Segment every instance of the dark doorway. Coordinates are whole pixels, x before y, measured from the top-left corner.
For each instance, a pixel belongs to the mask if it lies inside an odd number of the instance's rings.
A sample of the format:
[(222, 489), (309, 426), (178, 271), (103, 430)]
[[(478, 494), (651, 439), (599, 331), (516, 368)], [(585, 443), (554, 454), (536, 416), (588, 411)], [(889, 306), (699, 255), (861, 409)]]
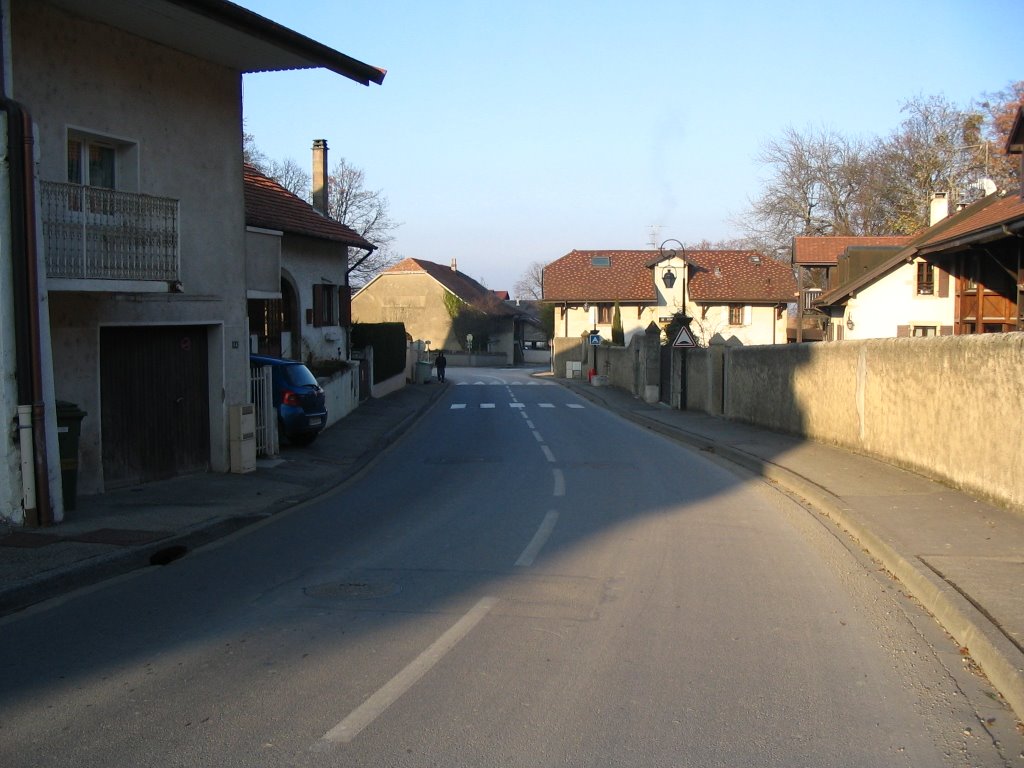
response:
[(660, 391), (659, 400), (664, 403), (671, 405), (672, 385), (672, 380), (671, 376), (672, 368), (672, 358), (673, 348), (667, 344), (660, 347), (660, 358), (659, 387)]
[(248, 315), (250, 334), (256, 337), (256, 353), (280, 357), (282, 353), (282, 299), (249, 299), (248, 304)]
[(202, 326), (180, 326), (166, 327), (139, 326), (101, 328), (100, 344), (101, 430), (104, 483), (107, 490), (209, 469), (210, 452), (207, 329)]

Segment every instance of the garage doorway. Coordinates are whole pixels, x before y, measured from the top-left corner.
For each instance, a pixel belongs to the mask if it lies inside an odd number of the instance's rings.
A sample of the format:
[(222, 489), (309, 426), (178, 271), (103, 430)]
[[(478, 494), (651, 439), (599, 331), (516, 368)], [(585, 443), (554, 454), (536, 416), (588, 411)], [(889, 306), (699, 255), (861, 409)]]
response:
[(203, 326), (136, 326), (100, 328), (101, 432), (104, 485), (107, 490), (209, 469), (210, 443), (207, 328)]

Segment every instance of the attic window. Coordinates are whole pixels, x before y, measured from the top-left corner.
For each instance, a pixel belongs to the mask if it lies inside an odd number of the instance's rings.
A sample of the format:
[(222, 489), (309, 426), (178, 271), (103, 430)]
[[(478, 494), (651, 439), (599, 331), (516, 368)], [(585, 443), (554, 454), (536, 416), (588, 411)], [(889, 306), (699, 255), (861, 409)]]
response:
[(591, 266), (596, 267), (611, 267), (611, 260), (610, 256), (591, 256)]

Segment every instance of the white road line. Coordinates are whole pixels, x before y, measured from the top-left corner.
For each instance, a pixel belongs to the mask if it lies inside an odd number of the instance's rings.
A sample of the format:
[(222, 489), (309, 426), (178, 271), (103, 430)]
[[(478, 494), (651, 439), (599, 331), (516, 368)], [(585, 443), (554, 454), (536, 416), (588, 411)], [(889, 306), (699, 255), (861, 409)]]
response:
[(450, 406), (451, 411), (452, 410), (465, 409), (467, 404), (463, 403), (455, 403)]
[(540, 433), (536, 430), (533, 430), (533, 434), (538, 443), (542, 443), (544, 442), (543, 438)]
[(516, 402), (513, 402), (509, 403), (510, 407), (520, 409), (525, 408), (525, 404), (524, 403)]
[(554, 455), (550, 449), (547, 445), (541, 445), (541, 449), (544, 453), (547, 459), (551, 464), (556, 462)]
[(553, 495), (556, 497), (564, 497), (565, 493), (565, 479), (563, 471), (560, 469), (556, 468), (552, 470), (554, 477), (554, 488)]
[[(527, 425), (531, 430), (534, 429), (534, 425), (532, 421), (528, 418), (527, 417), (526, 423)], [(524, 412), (523, 416), (526, 416), (525, 412)]]
[(350, 742), (405, 693), (444, 657), (462, 639), (482, 620), (498, 601), (496, 597), (484, 597), (471, 610), (406, 667), (350, 714), (322, 737), (321, 743), (335, 744)]
[(481, 409), (492, 409), (496, 408), (495, 403), (481, 403), (480, 406)]
[(567, 407), (571, 409), (581, 409), (585, 408), (585, 406), (581, 404), (574, 403), (570, 403)]
[(558, 512), (554, 511), (549, 511), (545, 517), (530, 543), (517, 560), (514, 565), (518, 567), (527, 567), (532, 565), (540, 550), (548, 540), (553, 530), (558, 518)]
[(539, 406), (541, 408), (555, 408), (555, 405), (551, 403), (540, 403)]

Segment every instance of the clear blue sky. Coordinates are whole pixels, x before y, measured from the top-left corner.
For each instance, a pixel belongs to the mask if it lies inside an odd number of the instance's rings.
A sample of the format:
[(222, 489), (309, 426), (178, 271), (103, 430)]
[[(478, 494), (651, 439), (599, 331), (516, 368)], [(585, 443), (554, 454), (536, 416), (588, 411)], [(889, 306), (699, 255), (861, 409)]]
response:
[(486, 2), (435, 0), (241, 0), (241, 5), (364, 62), (389, 70), (382, 86), (365, 87), (323, 70), (245, 75), (245, 126), (268, 157), (294, 160), (309, 168), (312, 139), (328, 139), (331, 166), (341, 156), (364, 170), (368, 187), (384, 191), (396, 222), (396, 253), (447, 264), (455, 257), (461, 270), (493, 289), (511, 290), (531, 261), (549, 262), (576, 248), (647, 248), (652, 224), (659, 226), (659, 240), (713, 241), (738, 235), (731, 223), (758, 191), (764, 171), (754, 160), (761, 146), (790, 125), (800, 130), (827, 127), (851, 137), (885, 136), (901, 122), (900, 104), (913, 97), (940, 94), (961, 106), (1024, 78), (1019, 0), (891, 0), (754, 2), (750, 0), (611, 1), (513, 0)]

